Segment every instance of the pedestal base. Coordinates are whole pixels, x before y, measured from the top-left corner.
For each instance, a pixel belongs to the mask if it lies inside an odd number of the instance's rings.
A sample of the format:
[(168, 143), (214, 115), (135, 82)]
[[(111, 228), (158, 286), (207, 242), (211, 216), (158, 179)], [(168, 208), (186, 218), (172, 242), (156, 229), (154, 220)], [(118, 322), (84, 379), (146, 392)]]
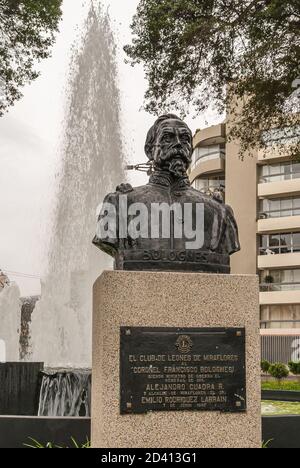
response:
[[(256, 276), (199, 274), (195, 273), (135, 272), (108, 271), (103, 273), (94, 286), (93, 354), (92, 417), (92, 444), (94, 448), (259, 448), (261, 444), (261, 410), (259, 308), (258, 280)], [(120, 415), (120, 327), (187, 327), (196, 328), (203, 327), (212, 328), (229, 327), (246, 329), (247, 412), (234, 414), (228, 413), (194, 411), (152, 412), (142, 415)]]

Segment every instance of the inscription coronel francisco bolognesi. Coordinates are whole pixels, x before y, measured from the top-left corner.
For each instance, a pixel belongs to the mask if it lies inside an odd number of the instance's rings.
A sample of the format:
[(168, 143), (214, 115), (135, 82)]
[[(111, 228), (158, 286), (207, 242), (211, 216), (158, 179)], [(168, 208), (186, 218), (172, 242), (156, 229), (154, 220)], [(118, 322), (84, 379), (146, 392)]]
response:
[(176, 411), (180, 410), (238, 412), (246, 412), (245, 328), (155, 328), (121, 327), (120, 346), (120, 385), (121, 393), (120, 408), (121, 414), (144, 413), (152, 411)]

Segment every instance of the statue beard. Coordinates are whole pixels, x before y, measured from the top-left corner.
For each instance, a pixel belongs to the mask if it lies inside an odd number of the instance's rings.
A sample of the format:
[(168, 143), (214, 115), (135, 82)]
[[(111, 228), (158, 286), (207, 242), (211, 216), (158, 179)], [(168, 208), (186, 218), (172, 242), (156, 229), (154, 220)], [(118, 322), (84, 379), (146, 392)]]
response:
[(186, 152), (182, 149), (173, 149), (168, 152), (164, 158), (159, 158), (157, 165), (159, 169), (167, 171), (171, 173), (171, 175), (177, 178), (186, 175), (187, 170), (190, 162), (186, 156)]
[(178, 158), (176, 158), (169, 161), (168, 162), (168, 171), (175, 177), (181, 177), (185, 175), (187, 170), (187, 167), (185, 163), (182, 159)]

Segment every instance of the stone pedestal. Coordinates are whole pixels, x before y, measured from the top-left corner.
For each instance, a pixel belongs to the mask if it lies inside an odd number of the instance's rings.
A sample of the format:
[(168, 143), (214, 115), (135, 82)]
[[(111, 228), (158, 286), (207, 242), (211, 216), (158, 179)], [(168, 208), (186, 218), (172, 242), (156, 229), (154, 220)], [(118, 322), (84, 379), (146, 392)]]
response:
[[(259, 448), (261, 444), (261, 413), (259, 311), (258, 277), (246, 275), (222, 275), (189, 273), (105, 271), (94, 285), (92, 413), (92, 444), (94, 448)], [(192, 411), (152, 412), (141, 415), (120, 415), (120, 327), (183, 327), (200, 328), (240, 327), (246, 329), (247, 413), (229, 413)]]

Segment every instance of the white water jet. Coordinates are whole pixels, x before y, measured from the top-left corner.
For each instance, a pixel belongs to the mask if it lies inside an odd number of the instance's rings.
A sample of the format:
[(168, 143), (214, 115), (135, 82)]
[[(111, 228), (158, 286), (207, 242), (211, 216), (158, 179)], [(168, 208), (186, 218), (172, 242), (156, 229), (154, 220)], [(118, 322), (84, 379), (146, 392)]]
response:
[(56, 370), (58, 371), (44, 372), (42, 380), (39, 403), (38, 416), (55, 417), (91, 417), (91, 372), (82, 370), (78, 371), (74, 370), (72, 371)]
[(20, 290), (16, 283), (12, 283), (0, 290), (0, 343), (1, 350), (0, 361), (15, 362), (19, 362), (19, 343), (20, 335), (21, 313)]
[(49, 269), (47, 277), (42, 287), (42, 296), (33, 313), (31, 330), (32, 346), (30, 361), (44, 361), (47, 366), (56, 367), (87, 367), (91, 365), (91, 343), (92, 289), (93, 283), (103, 269), (113, 267), (108, 256), (102, 253), (91, 244), (95, 231), (97, 206), (107, 193), (115, 190), (116, 185), (124, 180), (124, 168), (120, 126), (120, 109), (115, 58), (115, 45), (108, 16), (92, 4), (84, 28), (80, 44), (73, 54), (70, 68), (68, 109), (66, 114), (62, 158), (62, 170), (49, 255)]

